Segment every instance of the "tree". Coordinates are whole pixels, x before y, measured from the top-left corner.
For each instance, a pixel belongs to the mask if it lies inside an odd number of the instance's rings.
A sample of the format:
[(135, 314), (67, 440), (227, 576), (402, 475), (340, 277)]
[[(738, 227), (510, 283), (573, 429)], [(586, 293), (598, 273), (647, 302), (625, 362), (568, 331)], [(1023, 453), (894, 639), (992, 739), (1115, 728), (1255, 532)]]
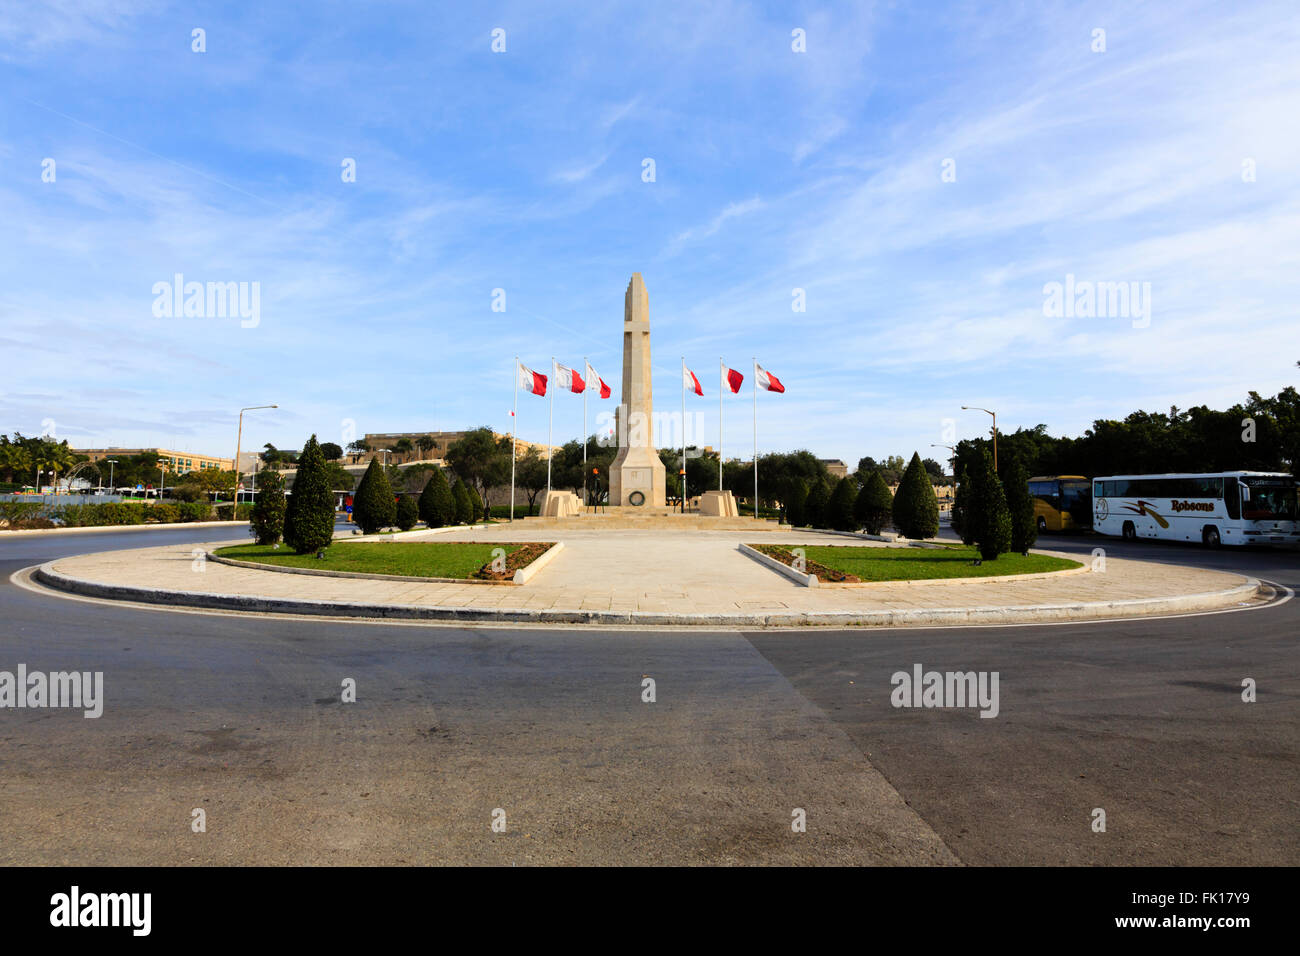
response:
[(377, 459), (372, 459), (354, 495), (353, 512), (353, 519), (365, 534), (370, 534), (394, 524), (396, 519), (396, 505), (392, 488), (387, 476)]
[(893, 496), (878, 469), (870, 472), (854, 503), (854, 513), (858, 523), (870, 534), (878, 536), (892, 516)]
[(825, 482), (818, 479), (809, 490), (805, 506), (805, 517), (808, 525), (814, 528), (826, 528), (825, 513), (830, 497), (830, 492)]
[(258, 545), (273, 545), (280, 540), (284, 532), (286, 509), (286, 498), (284, 492), (283, 479), (279, 472), (270, 467), (263, 467), (257, 475), (258, 491), (250, 522), (250, 531)]
[[(481, 427), (468, 432), (448, 448), (444, 457), (458, 477), (478, 489), (482, 501), (488, 502), (490, 489), (509, 483), (511, 460), (511, 440), (505, 437), (498, 439), (489, 427)], [(570, 487), (581, 487), (581, 478)], [(580, 459), (581, 444), (574, 442), (578, 449)]]
[(953, 528), (965, 545), (974, 544), (973, 529), (969, 513), (970, 491), (970, 480), (966, 468), (962, 466), (957, 479), (958, 483), (953, 502), (951, 519)]
[(877, 471), (879, 467), (875, 459), (870, 456), (863, 456), (859, 461), (855, 470), (854, 476), (858, 483), (860, 489), (865, 488), (870, 479), (870, 476)]
[(932, 480), (932, 484), (941, 484), (945, 483), (946, 477), (942, 465), (930, 458), (925, 458), (922, 463), (926, 471)]
[(458, 478), (452, 490), (455, 504), (456, 520), (457, 524), (471, 524), (474, 520), (474, 510), (472, 501), (469, 495), (468, 487), (463, 479)]
[(326, 466), (326, 480), (332, 490), (353, 493), (356, 482), (355, 477), (336, 461), (327, 461)]
[(537, 497), (547, 487), (547, 470), (546, 463), (535, 447), (529, 447), (523, 456), (516, 458), (516, 485), (524, 491), (528, 504), (528, 513), (532, 515)]
[(295, 479), (286, 510), (284, 541), (300, 555), (320, 551), (331, 544), (334, 528), (335, 499), (326, 477), (326, 464), (314, 433), (302, 450)]
[(425, 435), (418, 437), (415, 441), (416, 447), (420, 450), (422, 458), (427, 459), (430, 451), (436, 446), (436, 442), (431, 435)]
[(793, 527), (802, 527), (807, 525), (807, 502), (809, 494), (807, 483), (803, 479), (795, 477), (789, 480), (788, 489), (785, 496), (787, 523)]
[(467, 493), (470, 503), (471, 514), (474, 515), (470, 523), (475, 523), (481, 520), (485, 520), (487, 516), (482, 500), (475, 488), (471, 485), (467, 485)]
[(825, 522), (833, 530), (850, 532), (858, 530), (859, 525), (855, 517), (854, 506), (858, 493), (856, 482), (848, 477), (842, 477), (836, 484), (826, 507)]
[(371, 450), (369, 445), (362, 439), (358, 439), (349, 443), (347, 447), (347, 453), (351, 456), (353, 464), (356, 464), (363, 455)]
[(1005, 490), (1006, 500), (1011, 526), (1011, 532), (1009, 548), (1011, 552), (1024, 554), (1033, 546), (1036, 541), (1038, 531), (1035, 516), (1033, 499), (1028, 490), (1028, 477), (1023, 465), (1019, 459), (1014, 459), (1008, 468)]
[(933, 538), (938, 532), (938, 504), (932, 484), (918, 453), (914, 453), (903, 474), (892, 504), (892, 515), (894, 527), (904, 536), (911, 539)]
[(321, 450), (326, 461), (334, 462), (343, 457), (343, 450), (338, 444), (331, 442), (321, 443)]
[(402, 437), (395, 444), (392, 451), (401, 457), (403, 463), (407, 460), (414, 447), (410, 438)]
[(451, 488), (442, 469), (438, 467), (431, 475), (419, 499), (418, 512), (420, 517), (430, 529), (457, 523), (456, 507)]
[(409, 531), (417, 522), (419, 515), (418, 503), (416, 496), (407, 494), (403, 496), (397, 501), (395, 522), (400, 531)]
[(970, 496), (968, 500), (966, 521), (970, 524), (969, 533), (984, 560), (995, 560), (998, 555), (1007, 551), (1011, 543), (1011, 520), (1002, 486), (994, 470), (990, 454), (984, 453), (981, 464), (972, 476)]

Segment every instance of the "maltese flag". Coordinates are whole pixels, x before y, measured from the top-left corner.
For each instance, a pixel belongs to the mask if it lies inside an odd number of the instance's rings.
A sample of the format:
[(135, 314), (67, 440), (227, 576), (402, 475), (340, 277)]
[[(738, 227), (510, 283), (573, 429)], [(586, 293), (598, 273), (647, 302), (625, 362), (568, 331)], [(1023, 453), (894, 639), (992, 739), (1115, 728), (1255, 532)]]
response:
[(689, 390), (702, 397), (704, 393), (698, 379), (694, 373), (683, 366), (684, 383), (684, 387)]
[(743, 374), (733, 369), (727, 368), (724, 363), (722, 366), (723, 378), (727, 388), (734, 394), (738, 394), (744, 379)]
[(771, 374), (755, 363), (757, 385), (766, 390), (781, 393), (785, 393), (785, 388), (776, 376)]
[(598, 390), (600, 399), (608, 399), (611, 395), (611, 389), (596, 372), (589, 363), (586, 363), (586, 374), (587, 388), (590, 390)]
[(574, 369), (555, 363), (554, 370), (558, 387), (566, 387), (572, 392), (580, 394), (586, 390), (586, 384), (580, 374)]
[(518, 385), (526, 390), (540, 396), (546, 396), (547, 377), (528, 368), (518, 363)]

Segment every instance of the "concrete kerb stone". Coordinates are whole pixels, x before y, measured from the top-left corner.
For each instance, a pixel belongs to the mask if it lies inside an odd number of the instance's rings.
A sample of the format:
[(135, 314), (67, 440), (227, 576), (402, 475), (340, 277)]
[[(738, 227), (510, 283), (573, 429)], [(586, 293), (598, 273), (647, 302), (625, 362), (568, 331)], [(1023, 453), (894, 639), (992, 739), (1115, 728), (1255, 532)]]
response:
[(725, 628), (830, 626), (843, 627), (942, 626), (981, 624), (1030, 624), (1186, 613), (1222, 609), (1257, 596), (1264, 587), (1258, 579), (1247, 578), (1245, 583), (1224, 590), (1169, 597), (1010, 607), (899, 609), (859, 612), (828, 612), (701, 614), (554, 609), (514, 609), (328, 602), (247, 595), (189, 592), (85, 581), (57, 572), (50, 561), (36, 570), (35, 579), (50, 587), (83, 596), (164, 605), (237, 611), (343, 617), (445, 621), (449, 622), (721, 627)]
[(339, 578), (365, 579), (389, 582), (435, 583), (500, 586), (516, 587), (524, 585), (553, 560), (563, 547), (563, 542), (557, 542), (527, 566), (516, 571), (512, 579), (507, 580), (393, 575), (363, 572), (352, 572), (269, 564), (225, 557), (210, 550), (205, 551), (206, 559), (219, 564), (262, 571)]
[(744, 543), (740, 543), (737, 548), (741, 553), (789, 578), (804, 587), (818, 587), (823, 584), (815, 575), (802, 572)]
[[(812, 587), (846, 589), (881, 588), (885, 587), (978, 584), (994, 582), (1014, 582), (1091, 573), (1091, 568), (1086, 564), (1077, 561), (1076, 557), (1065, 553), (1035, 549), (1031, 553), (1073, 561), (1081, 566), (1051, 571), (1006, 575), (990, 575), (971, 577), (849, 582), (822, 581), (814, 575), (800, 572), (786, 564), (745, 544), (739, 544), (738, 550), (805, 586)], [(823, 547), (852, 547), (852, 545), (823, 545)], [(910, 546), (936, 547), (932, 545), (914, 544)], [(801, 545), (780, 545), (787, 548)]]

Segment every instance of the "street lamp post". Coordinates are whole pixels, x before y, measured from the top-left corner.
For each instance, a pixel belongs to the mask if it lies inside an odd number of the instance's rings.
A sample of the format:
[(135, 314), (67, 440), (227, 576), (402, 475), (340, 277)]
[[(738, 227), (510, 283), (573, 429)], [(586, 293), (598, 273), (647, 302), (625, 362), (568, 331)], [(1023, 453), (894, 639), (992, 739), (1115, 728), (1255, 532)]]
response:
[(114, 471), (114, 467), (117, 462), (116, 460), (106, 460), (110, 465), (110, 495), (115, 491), (113, 477)]
[(239, 413), (239, 422), (237, 436), (237, 445), (234, 466), (235, 477), (234, 482), (234, 502), (237, 509), (238, 495), (240, 476), (240, 464), (239, 460), (240, 456), (242, 440), (242, 416), (245, 411), (268, 408), (278, 408), (278, 404), (269, 404), (271, 405), (253, 406), (242, 408)]
[(966, 406), (960, 406), (964, 410), (979, 410), (991, 415), (993, 419), (993, 427), (992, 431), (993, 445), (993, 460), (995, 473), (998, 469), (997, 452), (997, 438), (996, 413), (988, 409), (978, 407)]

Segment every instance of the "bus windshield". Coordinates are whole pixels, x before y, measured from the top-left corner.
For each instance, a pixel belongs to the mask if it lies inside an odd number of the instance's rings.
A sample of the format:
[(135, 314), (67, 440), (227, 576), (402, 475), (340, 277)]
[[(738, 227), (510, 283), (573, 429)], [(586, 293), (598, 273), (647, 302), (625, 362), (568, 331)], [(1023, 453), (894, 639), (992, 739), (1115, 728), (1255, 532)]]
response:
[(1283, 478), (1247, 477), (1243, 479), (1250, 491), (1249, 499), (1242, 502), (1242, 518), (1249, 520), (1295, 520), (1297, 513), (1297, 491), (1294, 479)]

